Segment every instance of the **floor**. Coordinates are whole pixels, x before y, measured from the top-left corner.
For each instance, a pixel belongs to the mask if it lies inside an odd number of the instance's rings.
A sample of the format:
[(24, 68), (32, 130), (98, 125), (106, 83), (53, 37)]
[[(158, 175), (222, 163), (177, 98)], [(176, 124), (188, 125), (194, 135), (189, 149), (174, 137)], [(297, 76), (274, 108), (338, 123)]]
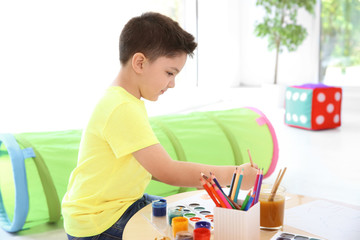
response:
[[(189, 89), (184, 99), (184, 94), (175, 90), (168, 96), (162, 96), (158, 103), (147, 103), (148, 111), (150, 116), (164, 114), (199, 110), (203, 111), (248, 106), (256, 107), (263, 111), (274, 126), (278, 139), (280, 152), (278, 164), (274, 174), (264, 181), (273, 182), (280, 168), (287, 167), (287, 171), (282, 182), (288, 192), (301, 194), (341, 202), (352, 205), (360, 206), (360, 155), (359, 147), (360, 129), (360, 89), (348, 88), (343, 88), (342, 117), (341, 115), (342, 126), (336, 129), (317, 131), (309, 131), (291, 127), (284, 125), (284, 109), (280, 106), (281, 101), (274, 97), (273, 92), (259, 88), (245, 88), (247, 89), (205, 90), (201, 91)], [(46, 225), (23, 231), (17, 234), (9, 234), (0, 229), (0, 240), (19, 239), (23, 240), (36, 239), (66, 239), (61, 222), (55, 225)]]

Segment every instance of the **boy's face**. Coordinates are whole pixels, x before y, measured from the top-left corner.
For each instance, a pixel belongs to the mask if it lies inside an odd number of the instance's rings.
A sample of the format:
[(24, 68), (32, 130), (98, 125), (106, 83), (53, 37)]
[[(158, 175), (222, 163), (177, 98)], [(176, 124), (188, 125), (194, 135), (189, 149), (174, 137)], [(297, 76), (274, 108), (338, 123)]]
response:
[(144, 67), (143, 76), (142, 80), (139, 87), (141, 96), (146, 99), (152, 101), (156, 101), (160, 95), (164, 93), (168, 88), (175, 88), (175, 78), (182, 69), (185, 64), (187, 57), (187, 53), (183, 53), (170, 58), (168, 57), (160, 57), (152, 62), (146, 61), (143, 66)]

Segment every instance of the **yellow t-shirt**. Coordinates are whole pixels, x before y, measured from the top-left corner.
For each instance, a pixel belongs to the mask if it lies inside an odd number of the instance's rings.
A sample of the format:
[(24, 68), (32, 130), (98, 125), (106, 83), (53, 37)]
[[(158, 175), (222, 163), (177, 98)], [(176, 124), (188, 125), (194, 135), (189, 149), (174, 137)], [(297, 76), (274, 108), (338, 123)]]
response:
[(133, 156), (133, 152), (157, 143), (159, 143), (149, 123), (144, 103), (120, 87), (110, 87), (97, 105), (83, 134), (80, 145), (77, 167), (73, 171), (70, 177), (67, 191), (62, 202), (62, 214), (64, 218), (65, 231), (72, 236), (83, 237), (97, 235), (105, 231), (116, 222), (130, 205), (143, 196), (144, 191), (151, 179), (151, 174), (144, 169)]

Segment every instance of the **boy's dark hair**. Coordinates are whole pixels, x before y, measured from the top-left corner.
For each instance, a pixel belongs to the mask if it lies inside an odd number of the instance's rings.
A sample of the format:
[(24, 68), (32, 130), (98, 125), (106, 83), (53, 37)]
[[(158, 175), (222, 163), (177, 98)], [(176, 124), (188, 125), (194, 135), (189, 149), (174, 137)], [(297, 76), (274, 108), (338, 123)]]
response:
[(184, 52), (190, 56), (192, 56), (197, 44), (194, 40), (194, 37), (189, 33), (182, 29), (177, 22), (168, 17), (158, 13), (149, 12), (141, 15), (141, 16), (132, 18), (124, 27), (121, 33), (119, 42), (120, 60), (121, 64), (125, 65), (128, 61), (135, 53), (140, 52), (144, 54), (148, 58), (153, 61), (162, 56), (172, 57), (179, 53)]

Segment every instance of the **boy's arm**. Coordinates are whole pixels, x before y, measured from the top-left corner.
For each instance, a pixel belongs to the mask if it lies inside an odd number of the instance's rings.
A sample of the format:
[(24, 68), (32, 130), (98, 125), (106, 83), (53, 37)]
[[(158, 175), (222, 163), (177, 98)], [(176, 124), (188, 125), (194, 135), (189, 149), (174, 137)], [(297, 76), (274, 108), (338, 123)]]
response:
[[(235, 166), (218, 166), (172, 160), (171, 158), (165, 150), (160, 144), (156, 144), (137, 151), (132, 154), (137, 160), (146, 170), (152, 174), (154, 178), (162, 182), (172, 185), (184, 187), (202, 187), (199, 180), (201, 171), (208, 177), (210, 172), (214, 173), (217, 179), (222, 186), (230, 185)], [(244, 175), (241, 186), (242, 189), (248, 189), (254, 186), (257, 172), (257, 169), (252, 167), (249, 163), (239, 166), (244, 169)]]

